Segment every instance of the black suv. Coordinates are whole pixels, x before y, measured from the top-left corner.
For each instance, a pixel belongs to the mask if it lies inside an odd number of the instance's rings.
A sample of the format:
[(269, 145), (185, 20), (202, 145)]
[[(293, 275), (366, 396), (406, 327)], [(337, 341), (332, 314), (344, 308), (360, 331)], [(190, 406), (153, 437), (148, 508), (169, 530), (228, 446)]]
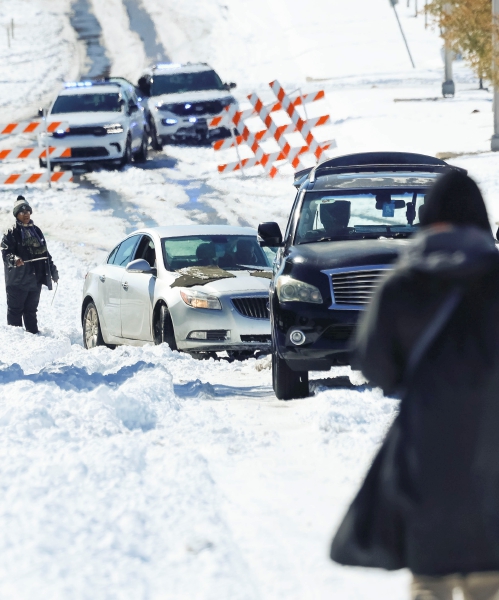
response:
[(260, 246), (278, 247), (270, 293), (273, 386), (277, 397), (282, 400), (308, 396), (308, 371), (329, 370), (332, 366), (349, 364), (348, 348), (360, 311), (364, 309), (384, 274), (389, 270), (409, 237), (416, 231), (428, 189), (439, 175), (452, 167), (441, 160), (425, 155), (391, 152), (374, 152), (344, 156), (328, 160), (313, 168), (298, 172), (294, 179), (298, 190), (283, 240), (278, 223), (262, 223), (258, 230)]

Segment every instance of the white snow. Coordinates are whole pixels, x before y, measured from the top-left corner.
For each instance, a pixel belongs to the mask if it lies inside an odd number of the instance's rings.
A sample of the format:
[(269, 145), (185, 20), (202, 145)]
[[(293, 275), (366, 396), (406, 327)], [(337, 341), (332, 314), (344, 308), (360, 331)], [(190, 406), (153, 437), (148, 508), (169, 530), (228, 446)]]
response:
[[(105, 348), (86, 351), (81, 346), (80, 301), (84, 276), (130, 229), (152, 224), (225, 223), (256, 226), (260, 221), (277, 220), (284, 228), (294, 196), (289, 167), (271, 181), (250, 170), (246, 176), (218, 174), (216, 164), (231, 159), (231, 152), (215, 154), (210, 148), (167, 146), (144, 166), (132, 165), (122, 172), (98, 171), (70, 184), (0, 190), (0, 229), (12, 222), (11, 208), (16, 194), (24, 191), (34, 210), (33, 219), (44, 231), (61, 276), (58, 293), (43, 291), (40, 307), (41, 335), (35, 336), (5, 325), (6, 299), (0, 292), (0, 531), (0, 599), (240, 600), (365, 600), (401, 600), (407, 596), (408, 574), (343, 568), (328, 561), (328, 545), (397, 409), (397, 403), (366, 387), (361, 376), (347, 368), (312, 374), (312, 397), (298, 401), (279, 403), (272, 393), (269, 357), (237, 363), (198, 361), (162, 346)], [(470, 171), (484, 190), (492, 222), (499, 220), (498, 156), (488, 152), (492, 121), (490, 92), (476, 91), (477, 83), (464, 66), (456, 64), (457, 94), (453, 100), (440, 100), (442, 70), (439, 39), (402, 2), (398, 5), (418, 69), (412, 71), (392, 12), (386, 0), (308, 1), (306, 11), (298, 1), (142, 0), (172, 61), (209, 61), (226, 80), (239, 82), (238, 99), (254, 89), (270, 98), (267, 82), (277, 78), (290, 89), (300, 83), (304, 92), (325, 89), (339, 154), (382, 149), (469, 154), (452, 160)], [(19, 37), (9, 51), (0, 34), (0, 57), (3, 65), (0, 104), (12, 118), (52, 94), (78, 61), (65, 0), (3, 0), (1, 24), (13, 14), (19, 22)], [(135, 75), (145, 56), (120, 0), (92, 0), (115, 75)], [(34, 171), (37, 161), (0, 164), (0, 173)], [(348, 376), (357, 388), (335, 387), (323, 379)]]

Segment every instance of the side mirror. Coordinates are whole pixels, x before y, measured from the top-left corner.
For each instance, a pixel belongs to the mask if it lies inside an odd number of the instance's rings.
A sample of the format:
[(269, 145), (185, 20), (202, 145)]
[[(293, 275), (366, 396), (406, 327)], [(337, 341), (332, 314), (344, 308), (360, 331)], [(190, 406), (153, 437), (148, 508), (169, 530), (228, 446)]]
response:
[(230, 90), (231, 89), (233, 89), (237, 87), (237, 84), (234, 82), (233, 82), (229, 83)]
[(157, 274), (157, 269), (150, 266), (150, 265), (146, 260), (142, 259), (137, 259), (131, 262), (126, 266), (126, 271), (130, 273), (141, 273), (148, 274), (156, 276)]
[(129, 113), (130, 115), (133, 114), (139, 110), (139, 109), (138, 105), (132, 102), (130, 102), (128, 108)]
[(141, 77), (138, 81), (137, 86), (141, 93), (145, 96), (149, 96), (150, 94), (150, 85), (148, 82), (146, 77)]
[(267, 222), (259, 225), (258, 230), (258, 240), (261, 247), (283, 247), (282, 234), (280, 228), (278, 224), (274, 222)]
[(44, 116), (44, 110), (43, 108), (39, 108), (38, 111), (38, 117), (43, 118)]

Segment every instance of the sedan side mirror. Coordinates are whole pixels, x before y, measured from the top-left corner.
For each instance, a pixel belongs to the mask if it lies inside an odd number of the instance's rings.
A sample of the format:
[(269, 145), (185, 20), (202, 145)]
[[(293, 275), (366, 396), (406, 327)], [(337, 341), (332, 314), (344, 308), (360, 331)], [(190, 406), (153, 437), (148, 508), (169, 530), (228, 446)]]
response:
[(126, 271), (130, 273), (141, 273), (148, 274), (156, 276), (157, 274), (157, 269), (151, 266), (146, 260), (142, 259), (137, 259), (131, 262), (126, 266)]
[(43, 108), (39, 108), (38, 111), (38, 117), (43, 118), (44, 116), (44, 110)]
[(258, 230), (258, 240), (261, 247), (283, 247), (282, 234), (280, 228), (278, 224), (274, 222), (267, 222), (259, 225)]

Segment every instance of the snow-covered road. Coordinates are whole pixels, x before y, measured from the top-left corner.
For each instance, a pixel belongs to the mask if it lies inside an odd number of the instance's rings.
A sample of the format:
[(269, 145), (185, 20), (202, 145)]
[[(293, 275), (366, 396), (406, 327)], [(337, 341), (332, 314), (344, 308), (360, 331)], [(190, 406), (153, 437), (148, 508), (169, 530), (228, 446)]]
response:
[[(142, 166), (130, 166), (123, 172), (99, 171), (51, 189), (39, 185), (26, 191), (36, 222), (44, 230), (62, 278), (56, 297), (44, 290), (40, 307), (41, 335), (36, 337), (5, 325), (5, 294), (0, 292), (0, 598), (4, 600), (261, 600), (403, 600), (409, 575), (340, 568), (327, 560), (330, 538), (397, 409), (397, 402), (356, 383), (349, 367), (313, 375), (313, 396), (302, 401), (278, 402), (272, 392), (269, 358), (242, 362), (202, 361), (159, 347), (84, 350), (81, 345), (80, 300), (84, 275), (129, 231), (147, 224), (225, 223), (255, 226), (264, 219), (285, 224), (294, 196), (289, 169), (271, 181), (250, 172), (247, 177), (217, 174), (216, 165), (230, 155), (215, 156), (209, 148), (168, 146)], [(491, 132), (491, 93), (477, 91), (475, 79), (459, 64), (457, 70), (458, 94), (452, 101), (406, 101), (440, 96), (440, 40), (398, 4), (418, 68), (412, 72), (387, 0), (311, 1), (304, 16), (297, 1), (193, 0), (85, 0), (98, 21), (112, 74), (136, 78), (147, 62), (168, 55), (174, 60), (210, 60), (226, 79), (239, 81), (238, 98), (255, 89), (268, 94), (267, 80), (277, 78), (290, 87), (298, 82), (305, 91), (325, 88), (339, 154), (376, 149), (468, 153), (486, 151)], [(57, 89), (58, 82), (89, 67), (69, 25), (70, 0), (4, 0), (2, 18), (15, 17), (20, 32), (10, 49), (0, 35), (0, 58), (6, 67), (0, 89), (4, 120), (28, 116)], [(483, 185), (492, 221), (499, 220), (498, 157), (488, 153), (455, 159)], [(14, 197), (24, 189), (0, 189), (0, 229), (9, 226)], [(35, 161), (14, 164), (17, 171), (36, 169)], [(0, 173), (13, 172), (13, 163), (0, 164)]]

